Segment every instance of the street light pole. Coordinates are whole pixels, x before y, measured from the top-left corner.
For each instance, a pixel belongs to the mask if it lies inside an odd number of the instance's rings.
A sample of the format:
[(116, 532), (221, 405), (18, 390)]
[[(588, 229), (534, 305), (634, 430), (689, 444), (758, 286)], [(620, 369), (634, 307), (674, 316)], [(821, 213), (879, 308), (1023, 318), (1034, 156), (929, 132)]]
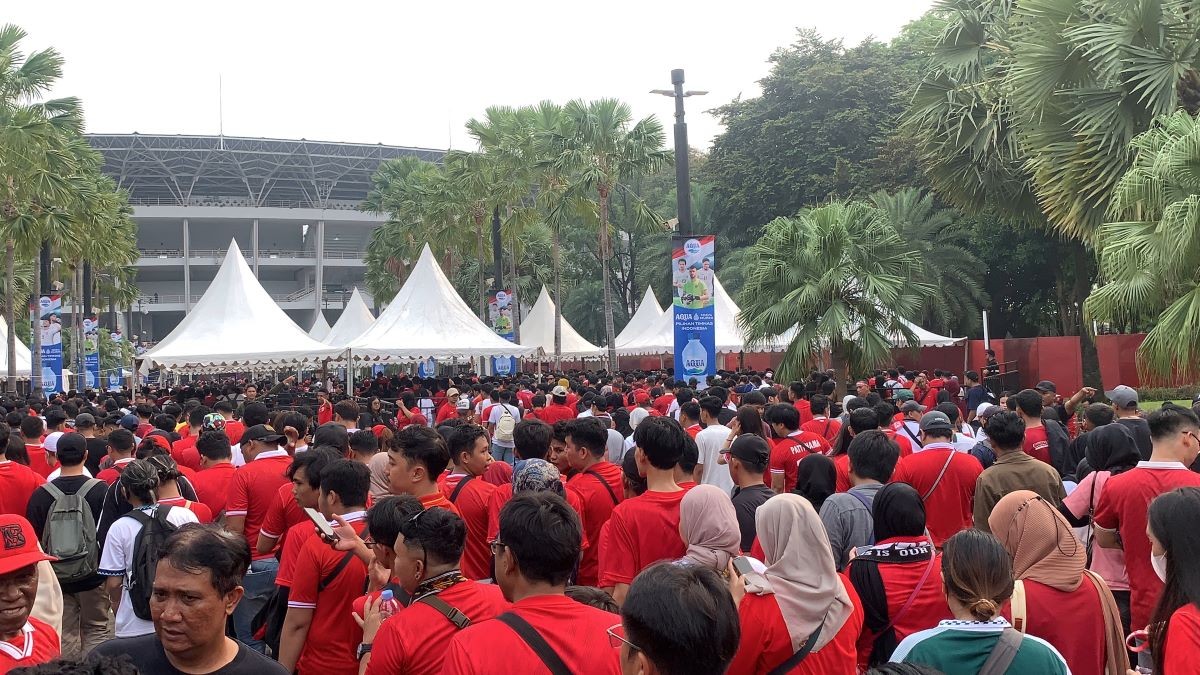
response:
[(649, 92), (675, 98), (675, 116), (674, 133), (677, 203), (678, 233), (686, 235), (692, 234), (692, 223), (690, 189), (690, 174), (687, 133), (683, 98), (707, 94), (707, 91), (684, 91), (683, 86), (685, 80), (683, 69), (673, 69), (671, 73), (673, 90), (653, 90)]

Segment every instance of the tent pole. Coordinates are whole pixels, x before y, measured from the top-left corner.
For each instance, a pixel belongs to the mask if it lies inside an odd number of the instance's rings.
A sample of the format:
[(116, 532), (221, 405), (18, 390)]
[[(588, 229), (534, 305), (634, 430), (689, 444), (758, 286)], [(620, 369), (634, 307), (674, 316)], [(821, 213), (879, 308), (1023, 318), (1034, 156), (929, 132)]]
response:
[(347, 394), (352, 400), (354, 397), (354, 378), (352, 354), (349, 348), (346, 350), (347, 366), (346, 370), (347, 374)]

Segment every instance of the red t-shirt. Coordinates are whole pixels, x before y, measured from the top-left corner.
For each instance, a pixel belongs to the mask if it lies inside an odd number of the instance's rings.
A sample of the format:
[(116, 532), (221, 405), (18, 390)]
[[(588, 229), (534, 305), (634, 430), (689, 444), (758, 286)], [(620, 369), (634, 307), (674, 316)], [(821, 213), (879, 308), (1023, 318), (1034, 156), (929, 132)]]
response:
[(823, 438), (830, 443), (834, 441), (840, 432), (842, 425), (839, 420), (821, 416), (823, 417), (815, 417), (813, 420), (803, 423), (800, 428), (805, 431), (810, 432)]
[(1193, 605), (1188, 603), (1176, 610), (1169, 620), (1164, 648), (1165, 660), (1162, 668), (1165, 675), (1192, 672), (1200, 661), (1200, 611)]
[(1051, 464), (1048, 440), (1046, 430), (1044, 426), (1040, 426), (1026, 428), (1024, 438), (1024, 443), (1023, 448), (1025, 453), (1040, 461)]
[(945, 383), (941, 378), (935, 378), (929, 381), (927, 389), (921, 402), (927, 409), (932, 410), (937, 404), (937, 396), (944, 387)]
[(302, 522), (311, 522), (299, 506), (295, 499), (292, 482), (288, 482), (278, 488), (276, 499), (272, 502), (260, 527), (260, 534), (278, 539), (277, 544), (281, 545), (284, 543), (282, 539), (291, 527)]
[(159, 499), (157, 503), (188, 509), (196, 516), (198, 522), (202, 524), (214, 522), (213, 514), (210, 508), (201, 502), (187, 500), (182, 497), (177, 497), (173, 498)]
[[(99, 472), (96, 477), (104, 481), (109, 485), (114, 484), (119, 478), (125, 467), (135, 459), (134, 457), (128, 457), (117, 460), (111, 467)], [(199, 490), (196, 486), (193, 480), (193, 487)]]
[(176, 462), (179, 466), (185, 466), (195, 471), (200, 471), (200, 456), (196, 446), (199, 436), (186, 436), (172, 444), (170, 455)]
[(521, 407), (526, 410), (530, 409), (532, 406), (532, 400), (534, 396), (534, 392), (527, 390), (519, 390), (516, 395)]
[(410, 418), (398, 412), (396, 418), (397, 431), (411, 425), (428, 426), (428, 419), (422, 414), (418, 408), (413, 408), (408, 411), (413, 414)]
[[(499, 513), (512, 497), (513, 491), (511, 481), (497, 486), (488, 499), (488, 528), (486, 541), (490, 544), (498, 538), (499, 528)], [(587, 525), (583, 515), (584, 507), (582, 499), (576, 491), (567, 488), (565, 491), (567, 504), (574, 509), (579, 517), (584, 533), (583, 548), (585, 552), (590, 542), (587, 536)]]
[[(598, 541), (601, 527), (608, 521), (617, 505), (623, 500), (624, 492), (622, 469), (609, 461), (602, 461), (592, 465), (586, 472), (578, 473), (567, 481), (568, 491), (577, 495), (582, 506), (582, 521), (585, 527), (584, 536), (587, 541)], [(580, 585), (595, 586), (599, 575), (598, 549), (594, 547), (587, 547), (580, 562), (577, 578)]]
[[(574, 601), (562, 595), (544, 595), (525, 598), (513, 604), (509, 610), (527, 621), (544, 639), (565, 664), (569, 672), (590, 675), (616, 675), (620, 673), (619, 650), (611, 647), (606, 630), (620, 621), (618, 616)], [(458, 633), (450, 642), (443, 666), (442, 674), (501, 675), (547, 672), (543, 662), (511, 628), (498, 622), (475, 623)]]
[(904, 435), (893, 429), (882, 429), (887, 437), (897, 443), (900, 452), (899, 457), (905, 457), (913, 453), (912, 441)]
[(291, 483), (285, 473), (292, 460), (284, 450), (263, 452), (257, 458), (236, 470), (230, 484), (230, 492), (226, 506), (226, 516), (245, 516), (244, 534), (249, 545), (254, 560), (272, 557), (272, 553), (258, 554), (256, 548), (259, 530), (273, 501), (277, 499), (279, 487)]
[[(1080, 585), (1073, 592), (1064, 592), (1029, 579), (1023, 580), (1026, 602), (1026, 634), (1041, 638), (1054, 646), (1063, 657), (1073, 675), (1104, 675), (1106, 654), (1105, 645), (1105, 623), (1099, 593), (1088, 577), (1084, 577)], [(1010, 603), (1005, 603), (1001, 614), (1011, 622), (1012, 616)], [(1066, 622), (1063, 617), (1071, 617)]]
[(1200, 486), (1200, 476), (1178, 462), (1140, 462), (1136, 468), (1108, 478), (1098, 500), (1093, 520), (1101, 528), (1118, 530), (1122, 540), (1131, 594), (1131, 622), (1134, 629), (1140, 629), (1148, 624), (1163, 587), (1150, 562), (1151, 544), (1146, 534), (1148, 505), (1156, 497), (1179, 487)]
[(801, 425), (814, 419), (814, 418), (811, 408), (811, 403), (806, 399), (799, 399), (793, 403), (793, 405), (799, 413)]
[(849, 475), (849, 456), (847, 452), (832, 458), (835, 466), (836, 475), (835, 488), (835, 492), (847, 492), (851, 487)]
[(316, 529), (312, 522), (306, 517), (304, 522), (295, 524), (287, 530), (283, 539), (279, 563), (275, 583), (278, 586), (290, 588), (297, 560), (306, 542), (316, 534)]
[[(748, 593), (738, 607), (741, 626), (741, 633), (738, 649), (727, 671), (726, 675), (758, 675), (769, 672), (792, 656), (795, 651), (775, 594), (761, 595)], [(789, 671), (789, 675), (854, 675), (856, 671), (856, 645), (864, 620), (864, 614), (859, 598), (852, 585), (842, 576), (842, 582), (853, 605), (852, 611), (831, 641), (809, 654), (797, 667)]]
[[(331, 422), (333, 418), (333, 405), (327, 401), (318, 407), (317, 418), (318, 426)], [(231, 440), (236, 440), (232, 437), (231, 435)]]
[(457, 401), (448, 401), (439, 408), (435, 416), (435, 426), (439, 425), (448, 420), (457, 417)]
[(653, 401), (652, 408), (662, 416), (666, 416), (671, 405), (675, 401), (676, 397), (673, 393), (665, 393), (665, 394), (657, 398)]
[[(924, 500), (927, 514), (927, 528), (935, 545), (940, 548), (945, 540), (959, 531), (973, 526), (973, 502), (977, 477), (984, 471), (978, 460), (969, 454), (955, 451), (950, 445), (943, 443), (930, 443), (921, 451), (900, 459), (893, 474), (890, 482), (907, 482), (922, 496), (933, 490), (929, 497)], [(943, 477), (938, 481), (939, 473)]]
[(641, 495), (621, 502), (611, 513), (606, 569), (600, 571), (600, 576), (615, 583), (630, 584), (636, 575), (646, 567), (660, 560), (674, 560), (683, 556), (687, 547), (679, 533), (679, 507), (686, 490), (673, 492), (647, 491)]
[(461, 517), (462, 515), (456, 506), (452, 503), (439, 491), (420, 496), (419, 499), (423, 508), (427, 509), (432, 508), (443, 508), (452, 512)]
[(695, 424), (686, 428), (685, 431), (694, 441), (698, 434), (702, 430), (700, 424)]
[(43, 478), (47, 478), (53, 469), (47, 461), (45, 448), (40, 444), (26, 444), (26, 450), (30, 461), (29, 468), (39, 475)]
[[(436, 675), (441, 672), (447, 652), (446, 646), (458, 632), (455, 626), (436, 610), (423, 602), (417, 602), (383, 621), (374, 641), (367, 675), (390, 675), (401, 673), (408, 675)], [(469, 581), (456, 584), (438, 593), (436, 597), (466, 615), (474, 625), (491, 619), (508, 609), (509, 605), (498, 586)], [(496, 631), (505, 630), (505, 626), (492, 622), (490, 626)]]
[(12, 642), (0, 641), (0, 673), (7, 673), (11, 670), (50, 662), (59, 657), (61, 652), (59, 636), (51, 626), (31, 616), (23, 629)]
[[(297, 663), (297, 672), (327, 675), (357, 675), (358, 668), (355, 651), (362, 638), (362, 629), (349, 617), (353, 601), (361, 595), (367, 576), (366, 565), (354, 555), (334, 550), (319, 537), (312, 537), (305, 542), (295, 564), (287, 607), (313, 610), (311, 623)], [(344, 514), (360, 536), (365, 528), (364, 511)], [(351, 558), (341, 571), (322, 590), (318, 591), (319, 582), (328, 578), (347, 554)]]
[[(461, 571), (468, 579), (479, 580), (491, 578), (490, 564), (491, 554), (487, 539), (489, 497), (497, 488), (476, 476), (465, 483), (453, 503), (466, 524), (467, 531), (465, 545), (461, 561)], [(449, 499), (466, 474), (452, 473), (440, 485), (443, 495)]]
[(764, 478), (764, 482), (769, 485), (774, 476), (783, 475), (785, 484), (785, 491), (789, 492), (793, 490), (796, 484), (798, 474), (797, 470), (799, 461), (809, 454), (814, 453), (827, 454), (831, 449), (829, 444), (823, 437), (803, 430), (799, 430), (786, 438), (773, 440), (773, 447), (769, 462), (770, 469), (769, 476)]
[(148, 422), (140, 422), (135, 432), (135, 436), (140, 439), (144, 439), (150, 433), (155, 430), (154, 426)]
[(547, 405), (540, 417), (544, 421), (552, 425), (559, 421), (566, 420), (572, 420), (576, 418), (576, 414), (572, 408), (564, 404), (551, 403)]
[(46, 482), (44, 478), (33, 471), (28, 467), (10, 460), (0, 461), (0, 513), (20, 515), (25, 518), (29, 500), (34, 491)]
[[(220, 514), (225, 510), (229, 492), (229, 487), (237, 468), (227, 461), (199, 471), (196, 475), (195, 479), (191, 481), (197, 494), (198, 500), (206, 505), (215, 514)], [(102, 477), (105, 472), (100, 472)]]

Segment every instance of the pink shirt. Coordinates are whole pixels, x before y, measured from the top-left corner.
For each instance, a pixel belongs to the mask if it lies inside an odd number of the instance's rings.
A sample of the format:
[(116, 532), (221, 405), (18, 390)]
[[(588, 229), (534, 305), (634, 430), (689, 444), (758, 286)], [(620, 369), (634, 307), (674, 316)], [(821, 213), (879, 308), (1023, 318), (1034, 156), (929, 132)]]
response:
[[(1093, 542), (1092, 549), (1092, 563), (1090, 569), (1101, 576), (1112, 590), (1128, 591), (1130, 587), (1125, 566), (1125, 557), (1123, 549), (1113, 549), (1101, 547)], [(1064, 499), (1064, 504), (1076, 518), (1082, 518), (1095, 510), (1106, 483), (1111, 476), (1110, 471), (1094, 471), (1085, 476), (1073, 492)]]

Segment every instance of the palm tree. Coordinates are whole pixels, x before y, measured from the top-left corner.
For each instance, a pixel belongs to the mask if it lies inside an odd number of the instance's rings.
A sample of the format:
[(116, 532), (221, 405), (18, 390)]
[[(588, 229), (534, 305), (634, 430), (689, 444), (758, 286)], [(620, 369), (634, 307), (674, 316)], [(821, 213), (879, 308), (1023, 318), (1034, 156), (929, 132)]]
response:
[(933, 195), (917, 188), (905, 188), (894, 194), (878, 191), (870, 196), (871, 203), (886, 214), (889, 221), (909, 246), (916, 250), (921, 259), (924, 279), (941, 290), (925, 304), (922, 315), (907, 318), (945, 332), (956, 327), (963, 333), (979, 324), (979, 310), (987, 303), (987, 295), (981, 286), (985, 270), (983, 263), (970, 251), (970, 231), (956, 221), (956, 211), (937, 208)]
[(1167, 380), (1174, 372), (1189, 378), (1200, 373), (1200, 231), (1197, 222), (1200, 205), (1200, 122), (1183, 110), (1160, 118), (1150, 130), (1133, 139), (1135, 156), (1132, 168), (1121, 178), (1111, 198), (1108, 222), (1100, 228), (1098, 236), (1102, 285), (1084, 303), (1088, 319), (1126, 324), (1153, 326), (1138, 351), (1137, 361), (1145, 379)]
[(595, 194), (599, 233), (598, 257), (601, 265), (605, 329), (608, 348), (608, 368), (615, 369), (617, 363), (611, 282), (609, 265), (612, 254), (609, 209), (611, 196), (617, 191), (629, 191), (622, 181), (651, 172), (672, 160), (673, 154), (663, 149), (664, 135), (662, 126), (653, 115), (632, 124), (632, 112), (628, 105), (613, 99), (601, 99), (594, 101), (572, 100), (563, 109), (567, 122), (562, 129), (550, 132), (544, 141), (548, 144), (546, 165), (560, 175), (569, 175), (575, 187)]
[(861, 202), (835, 202), (818, 208), (804, 211), (794, 218), (778, 218), (767, 225), (761, 239), (749, 248), (746, 280), (740, 298), (742, 310), (739, 320), (751, 345), (758, 345), (786, 334), (791, 336), (776, 378), (783, 380), (796, 378), (818, 362), (821, 353), (828, 349), (837, 376), (837, 396), (842, 396), (851, 372), (864, 372), (889, 361), (893, 343), (898, 339), (917, 347), (916, 336), (901, 319), (918, 314), (924, 302), (935, 292), (935, 287), (922, 279), (922, 261), (890, 224), (884, 211)]

